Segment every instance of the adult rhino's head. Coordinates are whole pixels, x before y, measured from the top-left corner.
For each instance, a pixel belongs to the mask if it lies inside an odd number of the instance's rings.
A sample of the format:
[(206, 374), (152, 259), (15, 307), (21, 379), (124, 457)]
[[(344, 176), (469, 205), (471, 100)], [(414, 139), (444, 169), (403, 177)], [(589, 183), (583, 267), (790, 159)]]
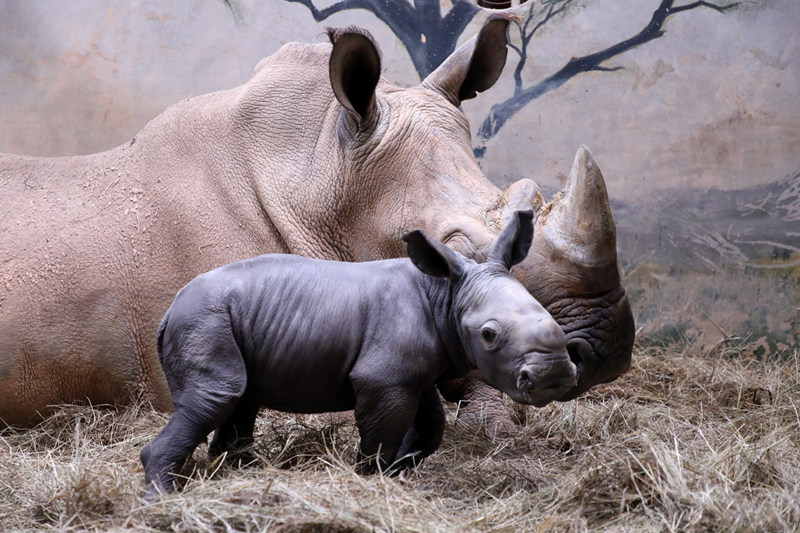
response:
[(450, 249), (421, 231), (415, 231), (404, 236), (412, 262), (423, 272), (432, 276), (449, 278), (452, 284), (452, 321), (468, 362), (480, 371), (485, 381), (520, 403), (542, 406), (561, 397), (576, 386), (576, 369), (566, 349), (567, 339), (562, 330), (551, 316), (510, 273), (509, 269), (523, 260), (529, 251), (533, 235), (532, 211), (523, 211), (515, 213), (495, 243), (486, 261), (479, 264)]
[(538, 211), (536, 234), (528, 257), (514, 270), (514, 275), (548, 310), (563, 329), (567, 337), (567, 348), (578, 373), (577, 385), (559, 399), (564, 401), (573, 399), (595, 385), (612, 381), (629, 369), (634, 339), (634, 322), (631, 308), (620, 280), (616, 247), (616, 229), (603, 176), (598, 165), (587, 148), (580, 147), (564, 189), (556, 195), (550, 203), (544, 204), (537, 186), (531, 180), (523, 180), (512, 185), (505, 193), (506, 218), (521, 206), (534, 206)]
[[(399, 236), (417, 227), (469, 258), (484, 259), (491, 250), (505, 211), (542, 207), (538, 188), (528, 179), (515, 184), (504, 194), (485, 177), (474, 157), (468, 121), (458, 106), (489, 88), (499, 79), (507, 57), (507, 14), (488, 18), (478, 34), (459, 48), (415, 88), (398, 88), (381, 79), (381, 55), (371, 35), (358, 28), (328, 29), (331, 44), (312, 48), (291, 45), (257, 67), (257, 76), (273, 83), (254, 83), (242, 100), (242, 109), (256, 117), (248, 139), (258, 139), (269, 123), (281, 134), (255, 162), (267, 179), (258, 196), (288, 251), (311, 256), (360, 261), (404, 255)], [(614, 379), (629, 367), (634, 324), (617, 269), (614, 224), (600, 172), (577, 165), (566, 189), (540, 215), (530, 255), (515, 270), (515, 276), (561, 325), (570, 340), (569, 351), (578, 369), (578, 384), (561, 399), (572, 398), (596, 384)], [(264, 119), (254, 112), (271, 91), (282, 101), (281, 116)], [(287, 108), (294, 127), (276, 125), (278, 120), (286, 121)], [(286, 152), (283, 157), (268, 156), (271, 149)], [(592, 160), (587, 151), (580, 151), (579, 160)], [(323, 49), (325, 74), (320, 71)], [(274, 162), (291, 160), (291, 166)]]
[[(490, 88), (500, 76), (507, 56), (507, 31), (510, 15), (498, 15), (488, 19), (477, 35), (460, 47), (416, 87), (404, 88), (393, 86), (381, 78), (381, 55), (373, 38), (360, 28), (328, 29), (331, 46), (328, 64), (329, 91), (333, 101), (318, 104), (330, 115), (320, 124), (307, 127), (321, 129), (322, 139), (314, 142), (315, 167), (304, 174), (326, 173), (332, 177), (326, 181), (304, 178), (305, 193), (313, 192), (315, 204), (284, 207), (287, 211), (303, 213), (305, 220), (321, 220), (334, 226), (328, 239), (335, 249), (335, 256), (327, 250), (308, 249), (317, 236), (305, 234), (295, 239), (292, 231), (280, 231), (290, 240), (289, 249), (304, 254), (359, 261), (404, 255), (399, 237), (413, 228), (422, 228), (438, 239), (446, 241), (473, 258), (480, 255), (464, 234), (482, 232), (491, 240), (483, 219), (485, 206), (500, 196), (497, 188), (487, 180), (474, 157), (469, 123), (460, 108), (461, 103)], [(309, 191), (317, 183), (324, 183), (324, 190)], [(320, 233), (321, 224), (317, 222), (313, 232)], [(312, 195), (298, 194), (289, 201)], [(331, 149), (327, 143), (332, 139), (336, 141)]]

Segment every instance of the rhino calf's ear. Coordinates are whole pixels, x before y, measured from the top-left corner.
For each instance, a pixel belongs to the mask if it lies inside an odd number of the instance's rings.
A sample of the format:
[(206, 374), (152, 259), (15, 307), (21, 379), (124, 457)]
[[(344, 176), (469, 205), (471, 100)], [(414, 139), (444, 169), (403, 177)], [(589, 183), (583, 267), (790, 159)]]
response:
[(502, 231), (487, 260), (496, 262), (508, 269), (525, 259), (530, 248), (533, 238), (533, 212), (530, 210), (516, 211), (509, 222)]
[(403, 236), (403, 240), (407, 243), (409, 257), (414, 265), (425, 274), (436, 277), (445, 277), (455, 280), (463, 273), (464, 265), (464, 257), (452, 250), (442, 243), (432, 238), (421, 230), (415, 230)]

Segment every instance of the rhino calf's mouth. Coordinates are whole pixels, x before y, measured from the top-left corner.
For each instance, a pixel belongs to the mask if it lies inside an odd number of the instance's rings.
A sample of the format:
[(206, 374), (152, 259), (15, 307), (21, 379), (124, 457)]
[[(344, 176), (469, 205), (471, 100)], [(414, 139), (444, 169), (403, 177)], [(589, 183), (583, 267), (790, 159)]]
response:
[(577, 385), (577, 369), (570, 359), (565, 349), (554, 361), (552, 356), (547, 358), (544, 364), (534, 365), (523, 365), (517, 376), (516, 385), (520, 397), (511, 397), (516, 401), (534, 406), (541, 407), (559, 398)]

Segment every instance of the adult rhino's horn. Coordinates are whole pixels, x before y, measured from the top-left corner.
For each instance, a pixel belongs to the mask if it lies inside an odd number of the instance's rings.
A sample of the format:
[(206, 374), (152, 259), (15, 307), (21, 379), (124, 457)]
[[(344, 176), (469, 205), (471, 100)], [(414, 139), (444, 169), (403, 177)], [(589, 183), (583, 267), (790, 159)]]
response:
[(564, 189), (553, 201), (548, 212), (540, 218), (542, 229), (550, 246), (577, 264), (590, 267), (616, 266), (616, 228), (604, 179), (598, 164), (585, 146), (581, 146), (577, 153)]
[(433, 72), (424, 79), (421, 86), (437, 91), (447, 98), (454, 105), (459, 106), (463, 100), (474, 98), (477, 94), (490, 88), (498, 79), (506, 62), (508, 38), (507, 29), (510, 21), (520, 21), (518, 16), (508, 13), (490, 15), (477, 35), (465, 43), (452, 54)]

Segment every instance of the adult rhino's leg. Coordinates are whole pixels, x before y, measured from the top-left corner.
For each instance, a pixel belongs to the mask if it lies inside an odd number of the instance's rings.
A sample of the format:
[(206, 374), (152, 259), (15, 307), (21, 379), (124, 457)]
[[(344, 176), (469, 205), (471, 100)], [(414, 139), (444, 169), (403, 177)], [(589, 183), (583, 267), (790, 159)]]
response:
[(253, 442), (253, 435), (255, 423), (260, 407), (259, 402), (244, 396), (228, 418), (216, 431), (213, 439), (209, 446), (209, 457), (215, 458), (227, 452), (237, 461), (241, 464), (248, 464), (253, 462), (255, 458), (248, 450)]
[(394, 467), (399, 469), (416, 466), (425, 458), (437, 450), (441, 444), (445, 425), (445, 413), (437, 389), (433, 386), (423, 392), (413, 424), (404, 437), (397, 455), (399, 459), (395, 462)]
[[(175, 411), (165, 428), (142, 450), (140, 457), (144, 467), (147, 489), (145, 499), (156, 499), (159, 491), (173, 491), (174, 475), (181, 467), (200, 442), (204, 441), (208, 434), (225, 423), (230, 417), (246, 390), (247, 376), (243, 358), (230, 329), (223, 327), (224, 321), (230, 318), (226, 315), (218, 317), (206, 317), (205, 321), (191, 325), (171, 323), (164, 340), (161, 360), (173, 395)], [(184, 346), (201, 347), (195, 354), (180, 351)], [(176, 332), (171, 339), (170, 332)]]
[(458, 422), (473, 431), (484, 431), (491, 436), (505, 437), (513, 435), (519, 431), (518, 425), (512, 418), (504, 402), (502, 393), (474, 377), (470, 376), (438, 382), (437, 386), (442, 395), (447, 401), (459, 404), (458, 413)]

